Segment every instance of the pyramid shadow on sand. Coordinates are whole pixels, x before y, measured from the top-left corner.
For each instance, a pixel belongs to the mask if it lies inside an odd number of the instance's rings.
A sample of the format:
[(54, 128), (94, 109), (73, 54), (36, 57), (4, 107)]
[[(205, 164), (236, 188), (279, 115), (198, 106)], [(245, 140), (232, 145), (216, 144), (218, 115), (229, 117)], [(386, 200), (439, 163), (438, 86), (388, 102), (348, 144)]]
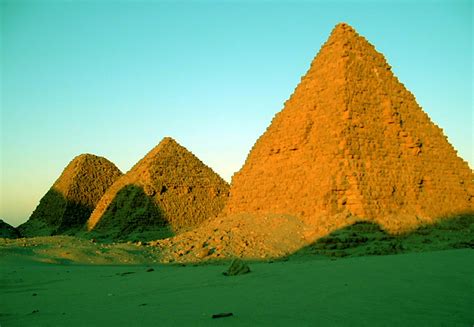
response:
[(88, 234), (100, 239), (136, 241), (148, 241), (154, 239), (159, 239), (173, 236), (174, 232), (169, 224), (164, 211), (152, 198), (146, 194), (142, 187), (133, 184), (129, 184), (120, 189), (115, 197), (105, 211), (102, 218), (93, 230)]
[[(434, 223), (424, 224), (413, 230), (399, 234), (393, 234), (387, 231), (378, 223), (371, 221), (358, 221), (339, 229), (319, 238), (312, 243), (286, 255), (262, 258), (248, 257), (241, 257), (246, 262), (250, 263), (268, 262), (266, 263), (291, 260), (312, 260), (316, 258), (323, 260), (332, 260), (352, 257), (394, 255), (408, 253), (413, 253), (439, 251), (458, 249), (474, 249), (474, 213), (461, 213), (447, 217), (440, 218)], [(202, 261), (174, 262), (175, 264), (186, 265), (230, 264), (236, 256), (226, 256), (219, 258), (213, 258)]]
[(474, 214), (466, 213), (440, 219), (436, 223), (423, 225), (412, 231), (396, 235), (388, 233), (378, 223), (367, 221), (359, 221), (331, 233), (302, 248), (289, 256), (318, 255), (331, 258), (354, 256), (383, 255), (389, 255), (402, 253), (432, 251), (465, 248), (474, 248)]

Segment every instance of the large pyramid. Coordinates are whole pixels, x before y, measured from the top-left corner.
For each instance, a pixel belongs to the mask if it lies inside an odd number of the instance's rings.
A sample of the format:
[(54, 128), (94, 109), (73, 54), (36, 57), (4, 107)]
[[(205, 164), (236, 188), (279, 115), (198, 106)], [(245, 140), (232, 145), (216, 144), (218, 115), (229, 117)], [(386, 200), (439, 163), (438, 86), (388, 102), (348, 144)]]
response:
[(299, 217), (306, 223), (327, 227), (327, 231), (338, 228), (355, 218), (375, 221), (391, 232), (401, 231), (439, 218), (473, 211), (474, 192), (473, 175), (466, 162), (461, 159), (443, 134), (442, 130), (433, 123), (416, 102), (415, 98), (395, 77), (385, 59), (370, 43), (347, 24), (341, 23), (336, 26), (288, 101), (253, 147), (243, 167), (233, 176), (229, 201), (224, 210), (225, 214), (245, 213), (258, 214), (289, 214)]
[(91, 154), (83, 154), (74, 158), (67, 166), (48, 192), (44, 195), (39, 204), (30, 217), (28, 221), (18, 227), (22, 235), (27, 237), (74, 233), (83, 227), (94, 208), (96, 204), (105, 192), (122, 174), (116, 166), (105, 158), (96, 156)]
[(225, 181), (190, 152), (171, 138), (165, 138), (107, 191), (102, 198), (88, 221), (88, 229), (105, 234), (113, 238), (128, 238), (130, 234), (137, 233), (143, 236), (147, 232), (163, 228), (172, 233), (193, 227), (206, 219), (217, 215), (223, 208), (228, 198), (229, 186)]

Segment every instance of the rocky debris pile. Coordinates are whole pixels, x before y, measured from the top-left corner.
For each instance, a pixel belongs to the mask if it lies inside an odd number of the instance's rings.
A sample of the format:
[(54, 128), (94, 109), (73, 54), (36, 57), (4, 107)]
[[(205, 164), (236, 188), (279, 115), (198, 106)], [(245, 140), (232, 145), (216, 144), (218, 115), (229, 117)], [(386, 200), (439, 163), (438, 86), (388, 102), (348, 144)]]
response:
[(307, 244), (311, 240), (311, 232), (301, 220), (287, 215), (271, 215), (261, 216), (245, 214), (239, 214), (221, 218), (217, 218), (203, 224), (194, 229), (171, 238), (150, 242), (149, 245), (158, 247), (161, 254), (161, 262), (166, 263), (185, 263), (216, 260), (221, 259), (246, 258), (265, 260), (282, 257), (289, 255)]
[(10, 225), (1, 219), (0, 220), (0, 238), (17, 238), (21, 237), (21, 235), (19, 231), (14, 227)]
[(216, 216), (222, 209), (227, 201), (229, 190), (228, 184), (210, 168), (203, 163), (190, 152), (171, 138), (165, 138), (128, 172), (113, 184), (98, 203), (87, 224), (89, 230), (116, 238), (124, 238), (133, 233), (138, 235), (155, 230), (162, 230), (161, 238), (182, 230), (190, 229), (207, 219)]
[(83, 228), (83, 227), (93, 210), (96, 204), (106, 191), (122, 174), (118, 168), (111, 162), (104, 158), (90, 154), (83, 154), (74, 158), (67, 166), (48, 192), (44, 195), (39, 204), (30, 217), (28, 221), (18, 227), (22, 235), (27, 237), (55, 235), (58, 234), (72, 234)]
[(396, 233), (412, 229), (421, 224), (434, 222), (438, 218), (474, 211), (473, 201), (474, 191), (473, 175), (466, 162), (459, 157), (440, 128), (433, 123), (417, 103), (414, 97), (394, 75), (382, 54), (347, 24), (341, 23), (336, 26), (281, 112), (276, 115), (264, 134), (257, 140), (240, 171), (233, 176), (230, 197), (223, 213), (229, 215), (240, 213), (263, 214), (285, 214), (298, 217), (307, 224), (333, 230), (346, 226), (350, 217), (358, 217), (379, 223), (388, 231)]

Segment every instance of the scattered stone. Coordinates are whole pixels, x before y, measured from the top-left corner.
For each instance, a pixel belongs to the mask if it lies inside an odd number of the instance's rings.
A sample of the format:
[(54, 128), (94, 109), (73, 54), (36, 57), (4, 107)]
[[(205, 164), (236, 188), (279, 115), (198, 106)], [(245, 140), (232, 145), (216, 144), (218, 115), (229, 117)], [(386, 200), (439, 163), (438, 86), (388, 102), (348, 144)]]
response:
[(40, 312), (40, 310), (36, 309), (32, 311), (32, 314), (35, 314)]
[(38, 294), (37, 293), (33, 293), (32, 296), (37, 296)]
[(229, 312), (230, 313), (223, 313), (213, 314), (212, 317), (214, 319), (228, 317), (233, 316), (233, 313)]
[(148, 272), (152, 272), (155, 270), (153, 268), (149, 268), (145, 271)]
[(197, 258), (202, 259), (208, 256), (209, 254), (210, 256), (210, 250), (206, 248), (203, 248), (197, 252), (196, 255)]
[(224, 272), (222, 273), (226, 276), (230, 276), (241, 275), (249, 273), (251, 271), (249, 266), (243, 261), (239, 259), (234, 259), (228, 269)]

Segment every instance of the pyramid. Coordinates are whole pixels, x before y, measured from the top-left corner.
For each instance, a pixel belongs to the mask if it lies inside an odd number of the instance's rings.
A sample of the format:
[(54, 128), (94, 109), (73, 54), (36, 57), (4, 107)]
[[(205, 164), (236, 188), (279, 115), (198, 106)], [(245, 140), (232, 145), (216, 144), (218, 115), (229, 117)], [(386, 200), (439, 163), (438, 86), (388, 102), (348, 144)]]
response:
[(0, 238), (17, 238), (21, 237), (21, 236), (18, 230), (14, 227), (10, 225), (1, 219), (0, 220)]
[(377, 222), (390, 231), (397, 232), (444, 217), (473, 211), (474, 177), (467, 163), (460, 158), (439, 127), (435, 125), (417, 103), (414, 97), (394, 75), (382, 54), (347, 24), (341, 23), (334, 28), (329, 38), (312, 62), (310, 68), (280, 112), (273, 119), (270, 125), (251, 150), (242, 168), (232, 178), (230, 197), (223, 212), (228, 215), (240, 213), (261, 214), (291, 214), (307, 223), (332, 229), (339, 228), (350, 220), (361, 219)]
[(21, 234), (27, 237), (74, 233), (83, 227), (94, 208), (96, 204), (105, 192), (122, 174), (116, 166), (105, 158), (96, 156), (91, 154), (83, 154), (74, 158), (67, 166), (48, 192), (44, 195), (39, 204), (30, 217), (28, 221), (18, 227)]
[(190, 152), (171, 138), (165, 138), (107, 191), (102, 198), (88, 221), (88, 229), (106, 234), (113, 238), (127, 238), (134, 233), (142, 234), (154, 230), (165, 229), (163, 237), (194, 226), (209, 218), (218, 214), (223, 208), (228, 197), (229, 187), (225, 181)]

